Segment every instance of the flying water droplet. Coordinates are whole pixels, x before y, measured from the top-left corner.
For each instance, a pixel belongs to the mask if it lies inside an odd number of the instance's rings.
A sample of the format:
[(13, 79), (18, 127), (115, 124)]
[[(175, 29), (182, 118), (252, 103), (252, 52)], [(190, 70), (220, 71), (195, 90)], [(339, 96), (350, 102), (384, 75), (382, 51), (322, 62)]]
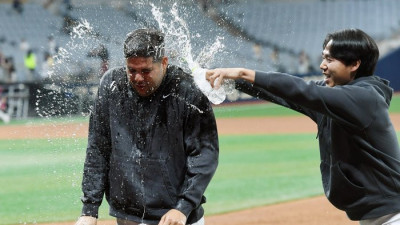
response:
[[(234, 83), (230, 82), (224, 82), (221, 88), (214, 90), (205, 78), (206, 69), (204, 69), (199, 65), (207, 65), (210, 61), (214, 60), (214, 56), (226, 46), (222, 43), (223, 37), (217, 37), (211, 46), (204, 46), (198, 56), (194, 59), (192, 51), (191, 35), (190, 30), (185, 20), (180, 15), (178, 11), (178, 7), (176, 3), (174, 3), (170, 11), (172, 16), (170, 20), (165, 19), (166, 15), (161, 10), (151, 3), (152, 9), (152, 14), (158, 23), (160, 28), (166, 35), (166, 39), (167, 45), (172, 49), (179, 49), (179, 52), (173, 52), (179, 56), (178, 66), (185, 68), (189, 68), (197, 85), (213, 104), (219, 104), (223, 102), (228, 94), (234, 89)], [(202, 36), (197, 32), (194, 37), (199, 38)]]

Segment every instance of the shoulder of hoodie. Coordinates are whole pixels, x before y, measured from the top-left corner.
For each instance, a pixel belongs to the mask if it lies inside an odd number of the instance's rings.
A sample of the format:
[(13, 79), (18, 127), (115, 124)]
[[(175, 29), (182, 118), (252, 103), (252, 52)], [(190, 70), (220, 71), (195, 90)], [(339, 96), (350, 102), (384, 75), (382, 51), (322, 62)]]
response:
[[(351, 82), (351, 85), (363, 88), (370, 94), (369, 97), (374, 96), (384, 101), (389, 105), (393, 94), (393, 90), (389, 85), (389, 81), (381, 78), (378, 76), (375, 75), (371, 76), (361, 77)], [(364, 96), (367, 97), (369, 96)]]
[(191, 74), (184, 72), (182, 68), (173, 65), (169, 65), (168, 68), (169, 77), (166, 85), (168, 85), (170, 90), (174, 88), (173, 92), (177, 95), (185, 99), (186, 104), (188, 103), (193, 104), (190, 106), (203, 111), (208, 111), (212, 110), (211, 105), (208, 99), (204, 93), (200, 89), (195, 82), (193, 77)]
[(119, 83), (120, 82), (125, 80), (126, 78), (126, 74), (125, 67), (121, 66), (117, 67), (114, 67), (110, 69), (101, 77), (100, 82), (100, 86), (104, 85), (105, 84), (109, 84), (113, 82), (114, 81)]
[(187, 91), (192, 92), (199, 93), (201, 92), (199, 88), (197, 86), (194, 80), (192, 75), (186, 72), (181, 68), (174, 65), (168, 65), (167, 71), (168, 73), (169, 79), (167, 83), (172, 83), (173, 86), (179, 87), (180, 91), (184, 91), (183, 92)]
[(354, 82), (353, 85), (361, 87), (370, 87), (379, 92), (391, 93), (394, 91), (393, 90), (389, 85), (389, 81), (378, 76), (374, 75), (371, 76), (361, 77), (353, 81)]

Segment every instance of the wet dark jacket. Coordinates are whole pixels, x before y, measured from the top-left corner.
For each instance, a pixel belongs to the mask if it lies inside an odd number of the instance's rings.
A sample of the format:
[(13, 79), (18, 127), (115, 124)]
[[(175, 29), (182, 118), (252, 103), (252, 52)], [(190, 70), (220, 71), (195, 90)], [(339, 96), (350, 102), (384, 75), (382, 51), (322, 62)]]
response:
[(351, 220), (361, 220), (378, 217), (400, 211), (400, 151), (397, 136), (389, 116), (388, 110), (393, 90), (388, 86), (388, 82), (376, 76), (362, 77), (342, 86), (326, 87), (323, 81), (313, 82), (307, 82), (300, 78), (285, 74), (256, 72), (254, 86), (244, 82), (237, 82), (237, 88), (254, 96), (271, 101), (300, 112), (308, 116), (317, 124), (321, 162), (320, 167), (325, 195), (334, 206), (345, 211)]
[(176, 209), (184, 213), (188, 219), (187, 223), (193, 223), (200, 219), (204, 213), (201, 204), (205, 202), (203, 194), (217, 167), (218, 161), (218, 141), (216, 123), (212, 108), (208, 100), (195, 85), (191, 76), (174, 66), (168, 66), (167, 73), (163, 80), (161, 86), (149, 97), (140, 97), (128, 83), (124, 68), (115, 68), (106, 73), (101, 80), (96, 103), (90, 118), (88, 144), (82, 185), (83, 195), (82, 200), (84, 204), (82, 214), (96, 217), (104, 194), (110, 206), (110, 215), (121, 218), (148, 224), (157, 224), (163, 215), (171, 209)]

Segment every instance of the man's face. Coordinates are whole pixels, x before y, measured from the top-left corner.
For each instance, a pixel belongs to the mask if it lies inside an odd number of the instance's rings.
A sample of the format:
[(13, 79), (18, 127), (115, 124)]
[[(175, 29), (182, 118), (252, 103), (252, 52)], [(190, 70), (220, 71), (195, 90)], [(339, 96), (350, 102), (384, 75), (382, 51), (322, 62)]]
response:
[(337, 59), (333, 58), (330, 54), (330, 48), (332, 40), (330, 40), (322, 53), (322, 61), (320, 67), (322, 71), (325, 76), (325, 82), (327, 86), (332, 87), (339, 85), (344, 85), (348, 83), (353, 80), (354, 80), (355, 72), (359, 66), (361, 62), (357, 62), (351, 65), (346, 66), (344, 63)]
[(166, 72), (168, 61), (167, 57), (163, 57), (160, 62), (153, 62), (153, 57), (131, 57), (126, 60), (126, 68), (127, 76), (129, 81), (132, 86), (140, 96), (148, 96), (155, 92), (161, 84), (161, 83)]

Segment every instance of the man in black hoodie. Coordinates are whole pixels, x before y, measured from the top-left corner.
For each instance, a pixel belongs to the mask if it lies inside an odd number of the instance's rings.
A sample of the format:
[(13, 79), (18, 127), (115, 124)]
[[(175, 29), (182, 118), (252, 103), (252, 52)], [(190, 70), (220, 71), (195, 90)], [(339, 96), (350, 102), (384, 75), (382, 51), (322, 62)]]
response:
[(154, 29), (139, 29), (128, 34), (123, 47), (127, 65), (109, 70), (101, 79), (95, 106), (90, 118), (88, 144), (82, 184), (83, 195), (82, 200), (83, 204), (82, 215), (75, 225), (96, 225), (98, 210), (104, 195), (110, 205), (110, 215), (116, 217), (118, 225), (127, 225), (150, 224), (167, 225), (204, 224), (202, 205), (205, 201), (204, 192), (216, 170), (218, 162), (218, 139), (215, 119), (210, 102), (196, 86), (192, 77), (177, 67), (168, 64), (168, 59), (164, 54), (164, 34)]
[(378, 47), (372, 38), (362, 31), (357, 29), (346, 29), (326, 35), (323, 45), (321, 69), (325, 77), (323, 81), (307, 82), (300, 78), (286, 74), (274, 72), (263, 72), (240, 68), (232, 68), (209, 70), (206, 75), (206, 79), (217, 89), (225, 79), (236, 79), (236, 88), (256, 97), (274, 102), (302, 113), (308, 116), (317, 123), (320, 150), (322, 182), (325, 194), (331, 203), (337, 208), (345, 211), (351, 220), (358, 220), (363, 225), (389, 225), (400, 224), (400, 151), (397, 137), (388, 112), (393, 90), (388, 85), (388, 81), (373, 75), (379, 54)]

